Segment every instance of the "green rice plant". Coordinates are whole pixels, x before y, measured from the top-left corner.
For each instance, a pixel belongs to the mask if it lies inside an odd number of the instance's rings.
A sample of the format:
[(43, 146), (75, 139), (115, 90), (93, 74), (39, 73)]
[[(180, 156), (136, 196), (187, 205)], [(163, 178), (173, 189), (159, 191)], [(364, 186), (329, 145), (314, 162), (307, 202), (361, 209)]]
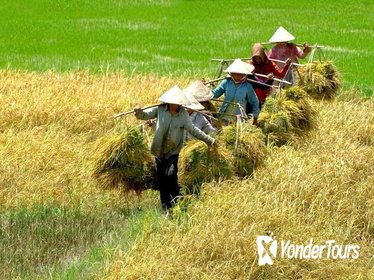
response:
[(96, 160), (94, 164), (93, 176), (98, 179), (100, 185), (106, 188), (115, 188), (119, 187), (126, 192), (133, 190), (138, 193), (150, 187), (152, 181), (154, 165), (153, 158), (145, 141), (144, 136), (138, 127), (131, 126), (127, 126), (121, 134), (112, 136), (108, 138), (104, 137), (105, 143), (99, 143), (100, 149), (97, 150)]
[(339, 89), (340, 89), (342, 82), (340, 73), (334, 64), (330, 61), (314, 61), (313, 63), (305, 65), (305, 66), (299, 69), (302, 79), (298, 78), (297, 85), (301, 87), (312, 97), (317, 99), (330, 100), (335, 98)]
[(223, 128), (219, 136), (219, 138), (228, 148), (232, 152), (234, 159), (233, 164), (235, 168), (235, 172), (238, 177), (251, 176), (255, 169), (263, 165), (268, 154), (268, 151), (265, 144), (265, 136), (261, 130), (248, 123), (238, 123), (238, 126), (227, 126)]
[(41, 205), (37, 207), (14, 209), (0, 212), (0, 222), (1, 226), (0, 235), (0, 249), (1, 253), (0, 262), (1, 279), (18, 279), (21, 275), (23, 279), (40, 279), (41, 274), (47, 274), (49, 267), (66, 264), (79, 256), (82, 252), (86, 252), (91, 248), (100, 244), (105, 236), (116, 229), (122, 229), (126, 228), (126, 221), (120, 213), (105, 209), (101, 211), (98, 209), (85, 211), (79, 208), (71, 208)]
[[(324, 45), (324, 55), (329, 59), (334, 59), (349, 86), (355, 84), (371, 95), (374, 76), (371, 66), (373, 50), (367, 40), (373, 37), (373, 31), (370, 27), (372, 23), (372, 15), (368, 13), (373, 7), (372, 1), (346, 2), (342, 6), (338, 0), (313, 4), (313, 13), (303, 13), (310, 7), (310, 1), (303, 0), (287, 2), (287, 7), (278, 1), (251, 3), (251, 13), (263, 16), (250, 19), (252, 24), (242, 28), (241, 15), (236, 13), (237, 6), (244, 6), (248, 3), (243, 0), (236, 0), (234, 5), (227, 5), (227, 1), (222, 0), (197, 2), (193, 1), (120, 1), (81, 1), (72, 3), (68, 1), (50, 2), (47, 10), (43, 1), (30, 0), (24, 3), (20, 10), (18, 1), (3, 1), (3, 10), (0, 22), (2, 29), (0, 50), (2, 54), (0, 61), (1, 68), (22, 69), (39, 72), (54, 69), (60, 72), (82, 69), (89, 69), (98, 73), (125, 71), (127, 75), (157, 73), (163, 76), (174, 75), (195, 78), (213, 74), (217, 66), (217, 62), (209, 62), (209, 58), (230, 58), (250, 56), (250, 50), (253, 43), (267, 40), (274, 33), (276, 26), (280, 23), (296, 37), (296, 42), (318, 43)], [(215, 10), (215, 17), (210, 16), (210, 10)], [(354, 32), (354, 40), (346, 39)], [(184, 38), (189, 38), (187, 43), (179, 34), (185, 34)], [(217, 37), (224, 36), (225, 40), (217, 41)], [(286, 8), (289, 16), (285, 19), (284, 12)], [(330, 21), (334, 23), (333, 31), (329, 26)], [(32, 26), (32, 30), (26, 30), (24, 26)], [(347, 17), (352, 24), (347, 27)], [(322, 15), (317, 22), (315, 15)], [(140, 47), (138, 38), (142, 38)], [(303, 23), (298, 26), (295, 22)]]
[(233, 160), (233, 156), (227, 149), (223, 143), (218, 143), (216, 148), (207, 146), (204, 142), (196, 140), (191, 140), (184, 146), (180, 153), (179, 164), (179, 171), (180, 173), (179, 180), (181, 184), (191, 190), (205, 182), (209, 182), (214, 180), (229, 179), (234, 175)]

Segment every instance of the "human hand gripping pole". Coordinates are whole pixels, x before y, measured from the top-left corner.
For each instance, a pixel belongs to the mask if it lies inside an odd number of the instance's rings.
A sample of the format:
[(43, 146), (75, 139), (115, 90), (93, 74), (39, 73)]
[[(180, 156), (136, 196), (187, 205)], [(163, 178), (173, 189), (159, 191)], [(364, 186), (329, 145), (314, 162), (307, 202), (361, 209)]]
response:
[(133, 109), (135, 116), (139, 114), (142, 110), (141, 106), (138, 104), (133, 108)]
[[(119, 113), (113, 116), (114, 118), (118, 118), (119, 117), (128, 115), (132, 113), (135, 113), (135, 108), (134, 109), (130, 111), (124, 112)], [(136, 107), (139, 107), (140, 109), (141, 110), (137, 112), (139, 112), (142, 111), (146, 109), (148, 109), (162, 105), (160, 104), (155, 104), (153, 105), (147, 106), (143, 108), (140, 108), (139, 104)]]

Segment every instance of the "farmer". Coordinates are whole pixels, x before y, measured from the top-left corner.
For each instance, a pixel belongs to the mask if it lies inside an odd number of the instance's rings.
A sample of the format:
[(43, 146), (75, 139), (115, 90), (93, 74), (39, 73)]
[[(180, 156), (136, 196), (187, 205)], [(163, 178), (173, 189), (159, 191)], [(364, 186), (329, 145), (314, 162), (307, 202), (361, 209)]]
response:
[[(252, 50), (252, 59), (250, 62), (254, 67), (255, 73), (260, 74), (267, 75), (267, 78), (258, 77), (259, 80), (265, 83), (267, 83), (269, 79), (272, 79), (274, 75), (280, 78), (283, 78), (287, 72), (291, 63), (290, 59), (285, 60), (285, 65), (281, 71), (274, 62), (270, 61), (265, 53), (264, 48), (260, 43), (255, 43)], [(258, 98), (260, 105), (260, 110), (266, 99), (271, 92), (271, 88), (267, 89), (256, 88), (255, 92)]]
[(224, 101), (219, 111), (221, 120), (223, 125), (227, 125), (236, 121), (236, 116), (242, 116), (245, 112), (247, 103), (251, 104), (253, 108), (253, 125), (257, 125), (257, 120), (259, 113), (259, 102), (252, 85), (247, 82), (247, 75), (251, 74), (251, 69), (249, 69), (248, 64), (237, 58), (225, 71), (229, 73), (230, 77), (226, 78), (219, 84), (217, 88), (213, 90), (214, 98), (218, 98), (224, 93)]
[(178, 171), (178, 163), (179, 153), (184, 143), (184, 131), (186, 130), (194, 136), (211, 146), (215, 143), (215, 139), (209, 136), (193, 125), (186, 110), (182, 106), (190, 105), (191, 103), (178, 86), (175, 86), (164, 93), (159, 99), (163, 104), (152, 109), (142, 110), (139, 105), (134, 108), (135, 116), (139, 119), (145, 120), (157, 118), (156, 124), (156, 128), (151, 148), (151, 152), (155, 157), (157, 178), (159, 186), (161, 203), (163, 208), (166, 210), (170, 209), (181, 195), (181, 190), (178, 181), (177, 173)]
[(192, 94), (195, 99), (202, 105), (204, 106), (204, 113), (209, 113), (214, 112), (216, 111), (214, 105), (210, 102), (213, 97), (213, 95), (209, 87), (206, 86), (203, 82), (204, 81), (196, 80), (196, 81), (192, 82), (188, 87), (183, 90), (185, 91), (183, 92)]
[[(209, 88), (201, 81), (197, 80), (192, 83), (186, 88), (185, 87), (184, 92), (188, 99), (190, 95), (199, 103), (195, 103), (185, 107), (190, 108), (187, 110), (194, 125), (207, 134), (213, 133), (217, 131), (217, 127), (221, 128), (220, 122), (213, 119), (208, 119), (202, 114), (195, 111), (202, 110), (203, 114), (211, 116), (213, 112), (216, 112), (216, 110), (210, 111), (214, 106), (210, 101), (214, 95)], [(187, 133), (187, 139), (191, 139), (191, 135)]]
[[(247, 80), (252, 86), (255, 92), (259, 91), (260, 90), (267, 91), (271, 92), (272, 86), (274, 82), (272, 75), (268, 76), (268, 77), (265, 81), (259, 77), (257, 77), (254, 73), (253, 75), (254, 70), (254, 66), (251, 64), (249, 64), (249, 67), (252, 73), (252, 74), (247, 75)], [(247, 114), (251, 114), (253, 113), (253, 109), (251, 104), (247, 102), (246, 113)], [(262, 106), (262, 105), (259, 101), (259, 105), (260, 111)]]
[[(216, 128), (212, 126), (212, 124), (208, 121), (204, 115), (198, 112), (197, 111), (197, 110), (201, 110), (200, 107), (196, 107), (196, 105), (188, 105), (190, 106), (186, 106), (187, 110), (187, 111), (194, 126), (198, 128), (202, 131), (207, 134), (210, 134), (216, 132), (217, 130)], [(189, 140), (194, 139), (194, 138), (190, 133), (186, 131), (186, 138), (184, 139)]]
[[(305, 58), (309, 52), (310, 53), (311, 49), (308, 44), (304, 43), (303, 46), (303, 51), (293, 43), (289, 43), (296, 38), (291, 34), (284, 28), (280, 26), (269, 40), (270, 43), (275, 43), (276, 45), (268, 52), (268, 57), (272, 59), (276, 59), (281, 61), (285, 61), (290, 58), (292, 63), (298, 63), (298, 58)], [(293, 69), (286, 74), (285, 79), (293, 84), (295, 82)], [(282, 62), (276, 62), (279, 67), (283, 67)]]

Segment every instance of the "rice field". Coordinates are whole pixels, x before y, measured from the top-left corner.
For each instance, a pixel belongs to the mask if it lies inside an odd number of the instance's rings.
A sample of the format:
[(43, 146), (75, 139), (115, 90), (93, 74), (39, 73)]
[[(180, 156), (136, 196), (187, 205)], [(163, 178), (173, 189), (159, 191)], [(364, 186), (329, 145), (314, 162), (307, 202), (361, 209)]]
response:
[[(373, 199), (372, 186), (374, 182), (373, 157), (374, 132), (373, 99), (363, 100), (356, 92), (341, 92), (337, 99), (329, 102), (311, 101), (312, 107), (318, 112), (317, 125), (306, 137), (292, 136), (287, 145), (280, 146), (268, 145), (266, 161), (247, 179), (218, 180), (214, 183), (204, 182), (199, 200), (186, 197), (176, 209), (172, 219), (165, 219), (161, 211), (157, 192), (148, 190), (139, 197), (130, 193), (125, 196), (119, 189), (104, 189), (92, 175), (98, 143), (127, 124), (136, 125), (140, 123), (130, 116), (117, 121), (112, 118), (114, 114), (130, 108), (136, 104), (154, 104), (161, 93), (176, 83), (182, 87), (190, 83), (190, 79), (153, 76), (128, 76), (122, 73), (99, 75), (82, 72), (59, 74), (54, 72), (38, 73), (5, 70), (0, 72), (2, 82), (0, 99), (2, 111), (0, 122), (1, 219), (2, 229), (0, 269), (7, 278), (20, 277), (24, 279), (42, 278), (97, 279), (137, 278), (168, 279), (171, 274), (175, 278), (216, 279), (271, 279), (278, 278), (293, 279), (302, 274), (305, 279), (322, 278), (326, 269), (331, 274), (367, 279), (373, 276)], [(362, 249), (359, 260), (353, 261), (279, 262), (271, 268), (260, 268), (257, 263), (254, 237), (270, 229), (280, 238), (290, 238), (302, 242), (309, 236), (319, 240), (331, 238), (344, 242), (358, 243)]]
[(294, 1), (250, 1), (238, 0), (228, 3), (224, 1), (176, 1), (164, 0), (146, 1), (142, 0), (130, 1), (117, 0), (113, 1), (53, 1), (38, 0), (24, 1), (18, 0), (2, 3), (0, 23), (2, 27), (0, 31), (0, 68), (25, 69), (36, 71), (47, 71), (53, 69), (59, 72), (74, 70), (89, 70), (99, 73), (104, 73), (108, 70), (139, 74), (157, 73), (162, 76), (208, 77), (214, 73), (218, 63), (210, 62), (211, 58), (249, 57), (253, 43), (267, 41), (280, 24), (297, 37), (297, 42), (324, 45), (324, 56), (335, 63), (342, 74), (345, 88), (358, 87), (364, 95), (372, 95), (374, 75), (371, 64), (374, 53), (373, 28), (374, 21), (371, 11), (374, 7), (373, 1)]
[[(373, 263), (374, 259), (373, 243), (374, 231), (372, 220), (374, 215), (373, 194), (374, 175), (373, 162), (373, 128), (373, 100), (365, 101), (356, 96), (347, 94), (337, 101), (330, 103), (317, 102), (313, 104), (319, 114), (318, 127), (307, 139), (295, 139), (290, 143), (281, 147), (272, 146), (264, 168), (259, 168), (249, 180), (232, 180), (204, 184), (200, 199), (188, 204), (186, 213), (183, 204), (178, 208), (172, 220), (164, 220), (159, 230), (144, 234), (130, 251), (118, 250), (113, 261), (106, 265), (98, 278), (111, 279), (266, 279), (373, 279), (374, 275)], [(356, 260), (301, 260), (276, 258), (272, 266), (259, 266), (255, 238), (269, 231), (273, 232), (278, 240), (291, 240), (297, 244), (304, 244), (312, 238), (315, 243), (323, 243), (327, 240), (335, 240), (340, 244), (358, 244), (360, 248), (360, 257)]]
[[(143, 0), (129, 1), (17, 1), (1, 4), (0, 63), (0, 274), (2, 279), (374, 279), (374, 114), (374, 100), (368, 96), (373, 94), (373, 74), (371, 63), (374, 54), (372, 4), (368, 1), (322, 1), (252, 2)], [(104, 147), (120, 137), (128, 126), (135, 127), (143, 123), (130, 116), (114, 119), (114, 114), (132, 109), (136, 104), (153, 105), (162, 93), (176, 84), (182, 88), (198, 78), (211, 79), (218, 64), (209, 61), (213, 58), (248, 57), (253, 42), (266, 41), (279, 25), (284, 25), (301, 42), (318, 43), (325, 46), (323, 53), (326, 59), (333, 61), (341, 75), (343, 86), (331, 100), (305, 99), (302, 91), (283, 92), (269, 101), (260, 116), (261, 129), (249, 130), (247, 139), (235, 138), (235, 131), (228, 131), (219, 139), (227, 144), (211, 163), (202, 161), (214, 176), (209, 178), (200, 167), (181, 161), (181, 171), (193, 169), (197, 175), (181, 174), (181, 182), (193, 189), (198, 178), (199, 196), (186, 195), (168, 218), (162, 212), (157, 191), (149, 189), (140, 193), (109, 187), (118, 181), (100, 181), (98, 174), (114, 162), (98, 162), (98, 157), (108, 152)], [(334, 239), (340, 244), (359, 244), (359, 259), (294, 260), (275, 258), (274, 265), (258, 266), (256, 237), (272, 232), (278, 240), (290, 240), (296, 244), (306, 244), (312, 237), (316, 244)], [(201, 156), (209, 152), (201, 143), (191, 143), (193, 156)], [(148, 158), (148, 152), (140, 157), (127, 150), (128, 156)], [(222, 166), (227, 174), (222, 174), (215, 166)], [(238, 144), (240, 149), (233, 153), (232, 146)], [(130, 186), (127, 180), (120, 187)]]
[[(140, 102), (144, 104), (154, 102), (155, 97), (173, 83), (172, 79), (153, 76), (144, 77), (140, 76), (127, 77), (119, 73), (105, 76), (96, 76), (84, 71), (61, 75), (51, 72), (41, 74), (26, 72), (1, 71), (0, 99), (2, 111), (0, 118), (0, 153), (1, 157), (0, 174), (1, 236), (0, 249), (1, 253), (0, 268), (5, 278), (12, 278), (21, 275), (32, 278), (45, 272), (47, 276), (55, 266), (72, 265), (98, 243), (105, 244), (105, 240), (114, 235), (126, 234), (125, 242), (128, 242), (127, 230), (128, 226), (127, 217), (157, 211), (158, 202), (156, 194), (144, 194), (141, 200), (134, 194), (123, 195), (119, 189), (103, 189), (99, 183), (92, 175), (98, 145), (106, 135), (110, 139), (110, 132), (121, 129), (127, 121), (115, 122), (113, 115)], [(156, 82), (163, 86), (155, 91), (153, 86)], [(128, 123), (134, 123), (134, 118), (128, 118)], [(134, 100), (135, 95), (143, 96)], [(35, 255), (35, 259), (29, 257)]]

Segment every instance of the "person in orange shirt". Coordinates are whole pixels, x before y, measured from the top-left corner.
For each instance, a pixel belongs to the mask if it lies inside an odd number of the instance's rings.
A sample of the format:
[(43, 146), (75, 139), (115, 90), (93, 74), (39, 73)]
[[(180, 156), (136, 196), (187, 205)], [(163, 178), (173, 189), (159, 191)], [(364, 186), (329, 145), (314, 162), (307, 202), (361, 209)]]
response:
[[(273, 62), (269, 60), (266, 54), (263, 46), (259, 43), (254, 43), (252, 50), (252, 59), (250, 62), (254, 67), (254, 74), (260, 74), (267, 75), (267, 77), (257, 77), (258, 80), (266, 84), (270, 78), (271, 80), (275, 76), (283, 79), (289, 68), (291, 64), (291, 59), (286, 59), (285, 66), (281, 69)], [(255, 91), (260, 103), (260, 109), (271, 91), (270, 86), (268, 89), (256, 88)]]

